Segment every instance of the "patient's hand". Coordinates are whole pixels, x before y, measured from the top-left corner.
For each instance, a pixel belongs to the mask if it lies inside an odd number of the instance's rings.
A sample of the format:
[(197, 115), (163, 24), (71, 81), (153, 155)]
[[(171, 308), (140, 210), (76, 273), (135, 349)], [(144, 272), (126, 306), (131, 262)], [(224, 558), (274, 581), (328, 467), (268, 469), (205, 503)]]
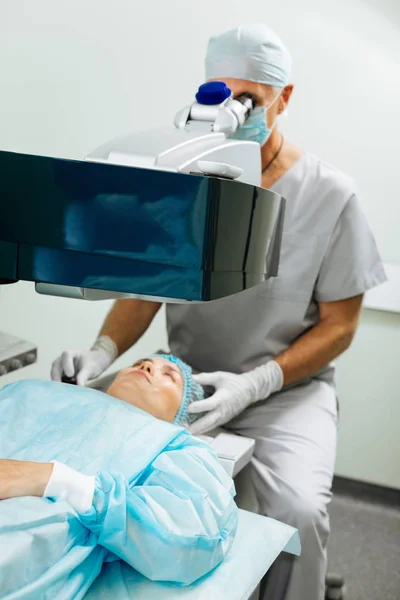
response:
[(37, 496), (42, 497), (52, 472), (53, 468), (53, 463), (42, 463), (4, 459), (0, 459), (0, 500), (10, 499), (11, 498), (25, 496)]

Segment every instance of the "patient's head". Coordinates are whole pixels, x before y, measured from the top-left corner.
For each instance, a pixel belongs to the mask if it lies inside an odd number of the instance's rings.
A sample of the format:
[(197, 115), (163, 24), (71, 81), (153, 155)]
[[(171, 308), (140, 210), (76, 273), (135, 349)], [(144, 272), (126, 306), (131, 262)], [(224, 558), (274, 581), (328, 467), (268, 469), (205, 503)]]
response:
[(135, 406), (162, 420), (179, 424), (188, 424), (190, 419), (187, 409), (190, 402), (204, 398), (203, 388), (193, 380), (191, 368), (184, 362), (172, 355), (158, 354), (138, 361), (130, 368), (121, 370), (107, 391), (110, 395)]

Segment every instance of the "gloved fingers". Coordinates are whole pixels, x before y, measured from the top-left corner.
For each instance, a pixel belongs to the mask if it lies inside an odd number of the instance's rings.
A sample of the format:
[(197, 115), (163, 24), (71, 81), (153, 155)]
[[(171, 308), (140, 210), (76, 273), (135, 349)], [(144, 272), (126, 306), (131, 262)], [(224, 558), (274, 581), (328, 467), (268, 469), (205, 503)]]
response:
[(228, 400), (230, 395), (225, 389), (220, 389), (215, 392), (212, 396), (206, 399), (190, 403), (188, 407), (188, 412), (192, 414), (196, 414), (204, 412), (209, 412), (215, 410), (219, 406)]
[(201, 373), (193, 376), (193, 379), (199, 384), (203, 386), (209, 386), (216, 387), (221, 381), (222, 377), (224, 373), (219, 371), (215, 372), (207, 373)]
[(54, 381), (61, 382), (62, 380), (62, 374), (61, 357), (59, 357), (52, 363), (51, 370), (51, 379)]
[(80, 386), (84, 387), (88, 381), (88, 380), (93, 378), (93, 374), (90, 365), (86, 364), (82, 364), (82, 362), (81, 362), (77, 371), (76, 378), (76, 382), (78, 386)]
[(212, 430), (219, 426), (221, 418), (221, 414), (217, 411), (213, 411), (191, 424), (189, 428), (190, 432), (194, 435), (200, 435)]
[(70, 351), (66, 351), (62, 353), (61, 358), (61, 377), (63, 373), (69, 378), (73, 378), (75, 374), (74, 353)]

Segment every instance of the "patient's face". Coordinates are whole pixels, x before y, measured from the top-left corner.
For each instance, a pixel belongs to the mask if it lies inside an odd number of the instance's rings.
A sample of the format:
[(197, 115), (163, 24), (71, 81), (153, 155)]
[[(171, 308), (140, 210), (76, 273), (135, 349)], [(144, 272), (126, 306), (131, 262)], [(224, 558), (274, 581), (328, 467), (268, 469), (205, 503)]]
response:
[(172, 422), (180, 406), (183, 392), (183, 377), (179, 368), (169, 361), (161, 358), (149, 358), (137, 362), (130, 368), (120, 371), (116, 378), (107, 391), (109, 395), (126, 402), (164, 421)]

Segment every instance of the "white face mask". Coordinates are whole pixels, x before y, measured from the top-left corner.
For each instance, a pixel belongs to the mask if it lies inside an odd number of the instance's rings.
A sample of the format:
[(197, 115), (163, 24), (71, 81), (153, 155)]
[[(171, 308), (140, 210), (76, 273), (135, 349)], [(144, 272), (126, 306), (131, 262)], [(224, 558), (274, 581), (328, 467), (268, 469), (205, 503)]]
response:
[(237, 129), (230, 137), (232, 139), (237, 139), (245, 141), (253, 141), (259, 143), (261, 147), (267, 142), (277, 122), (276, 118), (271, 128), (268, 128), (267, 123), (267, 112), (275, 103), (280, 98), (283, 88), (268, 106), (263, 106), (254, 108), (242, 126)]

